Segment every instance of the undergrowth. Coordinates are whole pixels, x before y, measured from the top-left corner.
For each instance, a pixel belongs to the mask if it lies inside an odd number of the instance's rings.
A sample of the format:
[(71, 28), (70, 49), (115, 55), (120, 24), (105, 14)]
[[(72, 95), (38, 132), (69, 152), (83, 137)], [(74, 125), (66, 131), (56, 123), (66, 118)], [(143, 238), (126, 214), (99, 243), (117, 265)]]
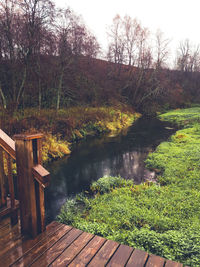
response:
[(11, 115), (8, 113), (0, 113), (0, 126), (7, 134), (12, 135), (22, 133), (36, 133), (40, 132), (44, 133), (43, 152), (43, 160), (46, 161), (62, 157), (70, 153), (70, 144), (84, 138), (89, 135), (95, 135), (103, 133), (116, 133), (130, 126), (136, 119), (140, 117), (140, 114), (135, 112), (127, 106), (120, 106), (116, 107), (73, 107), (66, 109), (62, 109), (57, 112), (52, 109), (45, 109), (38, 111), (37, 109), (31, 108), (16, 112)]
[(95, 182), (91, 185), (90, 194), (79, 194), (75, 198), (70, 200), (64, 205), (58, 218), (61, 222), (66, 223), (85, 231), (131, 246), (135, 247), (172, 260), (181, 262), (190, 266), (200, 266), (200, 159), (200, 108), (193, 108), (189, 109), (171, 111), (160, 116), (162, 119), (172, 121), (184, 126), (182, 130), (177, 131), (168, 142), (163, 142), (157, 147), (156, 151), (149, 155), (146, 161), (147, 167), (159, 169), (160, 173), (157, 184), (147, 183), (136, 185), (119, 177), (104, 177)]

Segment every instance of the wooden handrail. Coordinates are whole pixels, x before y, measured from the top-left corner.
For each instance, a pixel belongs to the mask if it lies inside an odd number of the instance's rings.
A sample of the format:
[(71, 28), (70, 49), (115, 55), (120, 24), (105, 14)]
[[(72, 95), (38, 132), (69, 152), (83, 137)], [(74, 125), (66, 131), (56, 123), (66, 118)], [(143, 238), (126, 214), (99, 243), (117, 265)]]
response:
[(41, 166), (42, 160), (42, 140), (43, 134), (38, 134), (26, 135), (15, 135), (14, 138), (16, 141), (16, 161), (17, 165), (18, 185), (19, 198), (20, 202), (21, 224), (22, 233), (29, 234), (34, 237), (41, 232), (45, 231), (45, 215), (44, 192), (44, 188), (48, 186), (50, 178), (49, 172)]
[[(8, 214), (10, 214), (11, 218), (11, 222), (13, 225), (17, 223), (18, 219), (17, 209), (19, 208), (18, 201), (15, 200), (15, 198), (14, 183), (12, 170), (13, 166), (12, 167), (13, 162), (16, 158), (15, 143), (7, 134), (0, 129), (0, 190), (1, 196), (0, 203), (0, 207), (2, 207), (0, 214), (0, 218)], [(7, 184), (8, 188), (6, 186)], [(8, 194), (9, 191), (9, 196)]]
[(15, 142), (4, 132), (0, 129), (0, 145), (15, 161), (16, 157)]
[(50, 179), (50, 174), (44, 167), (39, 164), (37, 165), (36, 166), (32, 168), (32, 172), (34, 177), (41, 186), (45, 188), (49, 185)]
[[(44, 189), (49, 185), (50, 175), (46, 169), (42, 167), (42, 140), (43, 134), (30, 134), (32, 135), (23, 134), (14, 136), (15, 142), (4, 132), (0, 128), (0, 201), (0, 206), (5, 205), (7, 193), (5, 190), (5, 179), (8, 179), (8, 183), (9, 187), (11, 212), (13, 212), (13, 222), (17, 216), (16, 209), (14, 186), (13, 182), (12, 167), (13, 160), (16, 160), (17, 170), (17, 176), (18, 182), (17, 181), (20, 209), (21, 229), (21, 233), (30, 235), (34, 237), (45, 230), (45, 214), (44, 193)], [(7, 167), (5, 168), (4, 162), (6, 162)], [(6, 174), (4, 173), (6, 168)]]

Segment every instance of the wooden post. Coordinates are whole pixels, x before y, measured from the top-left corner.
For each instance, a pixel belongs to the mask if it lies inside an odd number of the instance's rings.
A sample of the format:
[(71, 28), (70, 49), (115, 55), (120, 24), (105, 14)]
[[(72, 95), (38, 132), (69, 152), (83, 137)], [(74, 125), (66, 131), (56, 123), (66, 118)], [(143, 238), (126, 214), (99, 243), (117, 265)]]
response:
[[(44, 189), (45, 187), (38, 179), (36, 183), (35, 182), (36, 196), (37, 214), (38, 215), (37, 220), (38, 233), (44, 232), (46, 228), (45, 219), (45, 212), (44, 193)], [(42, 139), (33, 140), (33, 155), (34, 165), (41, 166), (42, 162)], [(37, 177), (33, 169), (33, 175), (35, 175)], [(49, 176), (49, 173), (48, 174)]]
[(1, 207), (6, 205), (6, 199), (5, 184), (5, 178), (4, 165), (3, 150), (0, 146), (0, 209)]
[(13, 225), (17, 224), (18, 220), (18, 211), (15, 207), (15, 196), (14, 187), (12, 171), (12, 161), (13, 161), (10, 155), (6, 152), (5, 151), (5, 155), (7, 163), (8, 179), (8, 185), (10, 197), (11, 209), (11, 224)]
[(17, 166), (18, 184), (18, 188), (20, 207), (21, 223), (21, 227), (22, 233), (30, 235), (34, 238), (38, 234), (37, 221), (36, 193), (35, 190), (35, 181), (32, 174), (32, 169), (37, 163), (37, 153), (35, 154), (34, 148), (34, 144), (37, 140), (42, 138), (44, 136), (41, 134), (36, 134), (32, 135), (15, 135), (14, 138), (16, 141), (15, 145), (16, 151), (16, 162)]

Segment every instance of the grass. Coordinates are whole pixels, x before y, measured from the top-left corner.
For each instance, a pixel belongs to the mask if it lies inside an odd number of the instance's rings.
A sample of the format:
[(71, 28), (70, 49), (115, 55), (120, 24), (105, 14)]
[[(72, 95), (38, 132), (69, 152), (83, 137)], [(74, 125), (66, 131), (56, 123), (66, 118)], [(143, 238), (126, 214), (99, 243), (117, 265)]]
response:
[(172, 260), (181, 262), (190, 266), (200, 266), (200, 154), (200, 107), (181, 110), (176, 110), (160, 115), (161, 119), (175, 122), (183, 127), (172, 136), (168, 142), (164, 142), (159, 145), (154, 153), (150, 154), (146, 161), (146, 165), (150, 168), (159, 169), (160, 173), (157, 184), (147, 183), (139, 185), (135, 185), (131, 182), (118, 177), (103, 177), (91, 185), (92, 196), (87, 194), (81, 194), (70, 200), (64, 205), (58, 218), (62, 222), (72, 225), (82, 230), (93, 233), (118, 242), (129, 245)]

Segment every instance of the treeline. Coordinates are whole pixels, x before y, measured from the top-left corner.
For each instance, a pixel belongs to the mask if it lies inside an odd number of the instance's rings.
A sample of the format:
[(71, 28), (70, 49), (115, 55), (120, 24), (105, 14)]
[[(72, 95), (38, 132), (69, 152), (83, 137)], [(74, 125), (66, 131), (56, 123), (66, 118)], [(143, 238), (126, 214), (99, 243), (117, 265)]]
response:
[(177, 56), (172, 70), (169, 69), (167, 64), (169, 57), (169, 42), (159, 30), (153, 38), (148, 29), (143, 27), (140, 22), (127, 16), (123, 18), (116, 16), (108, 32), (109, 41), (108, 48), (104, 56), (105, 60), (96, 59), (102, 56), (102, 52), (95, 36), (88, 30), (81, 17), (76, 15), (70, 8), (64, 9), (57, 8), (52, 0), (2, 0), (0, 4), (0, 105), (2, 109), (13, 111), (19, 108), (33, 107), (42, 108), (53, 108), (57, 110), (63, 107), (79, 105), (114, 105), (120, 102), (129, 104), (140, 110), (157, 110), (162, 106), (176, 107), (200, 100), (199, 88), (200, 84), (200, 60), (199, 47), (192, 46), (188, 40), (181, 43), (177, 50)]

